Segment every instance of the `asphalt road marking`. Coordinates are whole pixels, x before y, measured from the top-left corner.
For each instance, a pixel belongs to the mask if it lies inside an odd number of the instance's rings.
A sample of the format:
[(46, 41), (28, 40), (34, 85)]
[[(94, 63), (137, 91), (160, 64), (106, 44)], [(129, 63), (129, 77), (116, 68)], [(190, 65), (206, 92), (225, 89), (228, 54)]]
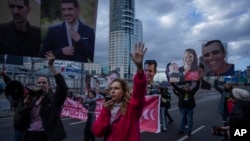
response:
[[(192, 131), (191, 135), (192, 135), (201, 130), (206, 126), (203, 125), (198, 128)], [(188, 138), (190, 138), (186, 135), (183, 137), (176, 141), (183, 141), (187, 139)]]

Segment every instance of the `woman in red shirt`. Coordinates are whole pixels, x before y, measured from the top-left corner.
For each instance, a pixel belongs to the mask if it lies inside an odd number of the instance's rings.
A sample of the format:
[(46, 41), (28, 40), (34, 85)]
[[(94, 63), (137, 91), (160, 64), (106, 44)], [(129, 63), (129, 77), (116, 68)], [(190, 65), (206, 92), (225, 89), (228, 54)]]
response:
[(118, 79), (113, 80), (109, 86), (109, 91), (108, 93), (111, 98), (111, 100), (104, 102), (104, 107), (101, 111), (101, 113), (97, 120), (94, 122), (92, 130), (94, 135), (98, 137), (104, 137), (104, 141), (140, 141), (140, 119), (144, 105), (145, 101), (146, 87), (146, 77), (143, 70), (143, 58), (147, 48), (144, 49), (144, 44), (138, 42), (135, 46), (135, 52), (130, 54), (132, 60), (137, 67), (137, 73), (135, 74), (133, 84), (134, 84), (133, 89), (132, 95), (130, 95), (130, 89), (127, 82), (125, 80), (117, 78)]

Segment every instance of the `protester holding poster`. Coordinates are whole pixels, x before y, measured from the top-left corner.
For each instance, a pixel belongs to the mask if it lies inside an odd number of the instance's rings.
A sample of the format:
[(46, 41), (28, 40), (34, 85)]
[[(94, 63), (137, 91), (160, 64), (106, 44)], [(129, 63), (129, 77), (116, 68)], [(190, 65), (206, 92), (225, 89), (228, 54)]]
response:
[(177, 63), (173, 62), (169, 65), (168, 69), (169, 71), (168, 77), (169, 75), (169, 82), (180, 82), (184, 81), (184, 73), (179, 71), (179, 68)]
[(146, 86), (147, 83), (143, 68), (143, 59), (146, 52), (147, 48), (144, 48), (144, 44), (140, 43), (136, 43), (134, 49), (135, 47), (135, 52), (130, 54), (132, 60), (137, 67), (137, 72), (134, 77), (133, 90), (132, 95), (130, 95), (130, 89), (128, 83), (123, 79), (116, 79), (112, 81), (109, 87), (109, 95), (111, 96), (111, 100), (104, 102), (104, 107), (102, 110), (100, 115), (94, 123), (93, 127), (93, 131), (94, 135), (100, 137), (104, 137), (104, 141), (109, 141), (113, 140), (114, 141), (141, 141), (140, 134), (140, 120), (145, 102)]
[(202, 48), (202, 54), (204, 61), (205, 65), (207, 65), (208, 66), (210, 70), (207, 72), (206, 76), (216, 76), (218, 75), (223, 76), (227, 76), (234, 75), (234, 64), (229, 64), (231, 63), (226, 62), (225, 57), (226, 59), (227, 52), (224, 46), (220, 40), (210, 40), (212, 41), (208, 41)]
[[(37, 57), (39, 53), (40, 49), (40, 39), (41, 32), (40, 28), (35, 26), (31, 25), (27, 18), (28, 18), (28, 15), (32, 12), (32, 8), (29, 0), (9, 0), (5, 1), (1, 1), (0, 5), (4, 3), (5, 6), (9, 8), (10, 13), (12, 16), (12, 21), (5, 23), (0, 24), (0, 53), (3, 54), (9, 54), (21, 56), (30, 56)], [(1, 14), (5, 14), (9, 17), (9, 14), (3, 13), (6, 11), (0, 11)], [(38, 21), (35, 16), (34, 18), (31, 19), (34, 21)], [(8, 20), (8, 17), (4, 18)]]
[(188, 83), (185, 84), (183, 88), (179, 88), (176, 84), (172, 83), (171, 84), (178, 93), (179, 95), (179, 100), (178, 105), (180, 109), (181, 113), (181, 122), (180, 131), (176, 134), (179, 135), (180, 135), (184, 133), (186, 123), (186, 119), (187, 119), (188, 125), (188, 136), (191, 136), (192, 129), (193, 127), (193, 109), (196, 107), (195, 98), (194, 96), (198, 90), (200, 85), (200, 81), (196, 81), (196, 85), (192, 90)]
[(42, 49), (40, 53), (41, 57), (44, 57), (44, 54), (48, 51), (52, 51), (54, 55), (55, 53), (56, 58), (66, 60), (76, 61), (83, 62), (93, 62), (95, 36), (94, 29), (89, 26), (81, 21), (79, 19), (80, 12), (80, 8), (79, 4), (77, 0), (62, 0), (61, 3), (61, 12), (64, 19), (64, 22), (58, 24), (49, 28), (47, 34), (43, 43)]

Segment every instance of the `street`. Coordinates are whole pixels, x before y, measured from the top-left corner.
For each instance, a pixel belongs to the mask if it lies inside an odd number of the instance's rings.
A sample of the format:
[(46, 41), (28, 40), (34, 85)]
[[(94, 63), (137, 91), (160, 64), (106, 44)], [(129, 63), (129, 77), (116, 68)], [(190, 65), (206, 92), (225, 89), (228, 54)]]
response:
[[(158, 133), (141, 132), (141, 141), (151, 141), (155, 140), (160, 141), (202, 141), (219, 141), (224, 138), (220, 136), (214, 136), (211, 132), (211, 127), (215, 125), (222, 125), (222, 121), (221, 117), (217, 113), (217, 107), (219, 100), (220, 96), (217, 92), (213, 90), (211, 91), (207, 91), (203, 93), (199, 90), (195, 97), (196, 99), (196, 108), (194, 109), (193, 130), (191, 138), (185, 135), (187, 134), (179, 135), (178, 137), (177, 132), (179, 131), (180, 123), (180, 115), (179, 110), (177, 106), (177, 97), (174, 95), (172, 95), (171, 107), (168, 111), (174, 120), (174, 123), (168, 124), (166, 132), (162, 132)], [(83, 141), (83, 132), (85, 124), (84, 122), (76, 119), (68, 118), (63, 117), (62, 119), (64, 124), (65, 130), (66, 128), (67, 137), (64, 141)], [(14, 132), (12, 125), (13, 120), (12, 116), (7, 118), (0, 118), (0, 141), (12, 141)], [(102, 141), (102, 138), (97, 138), (96, 141)]]

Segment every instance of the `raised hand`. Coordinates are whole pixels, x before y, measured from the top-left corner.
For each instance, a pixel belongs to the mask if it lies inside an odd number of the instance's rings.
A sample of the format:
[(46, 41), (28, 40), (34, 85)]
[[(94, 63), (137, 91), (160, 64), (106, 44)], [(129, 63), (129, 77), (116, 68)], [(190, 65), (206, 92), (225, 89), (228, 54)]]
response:
[(50, 51), (49, 51), (45, 54), (45, 58), (46, 57), (48, 61), (48, 65), (51, 66), (53, 66), (55, 58), (54, 54)]
[(132, 61), (136, 64), (138, 71), (143, 71), (143, 67), (142, 63), (143, 65), (144, 54), (146, 53), (147, 49), (148, 48), (144, 48), (144, 44), (142, 43), (136, 43), (134, 47), (134, 52), (132, 53), (131, 51), (130, 56)]
[(48, 65), (50, 69), (52, 72), (52, 74), (56, 75), (56, 74), (60, 73), (55, 69), (54, 64), (55, 58), (54, 54), (50, 51), (49, 51), (45, 54), (45, 58), (46, 57), (48, 61)]

